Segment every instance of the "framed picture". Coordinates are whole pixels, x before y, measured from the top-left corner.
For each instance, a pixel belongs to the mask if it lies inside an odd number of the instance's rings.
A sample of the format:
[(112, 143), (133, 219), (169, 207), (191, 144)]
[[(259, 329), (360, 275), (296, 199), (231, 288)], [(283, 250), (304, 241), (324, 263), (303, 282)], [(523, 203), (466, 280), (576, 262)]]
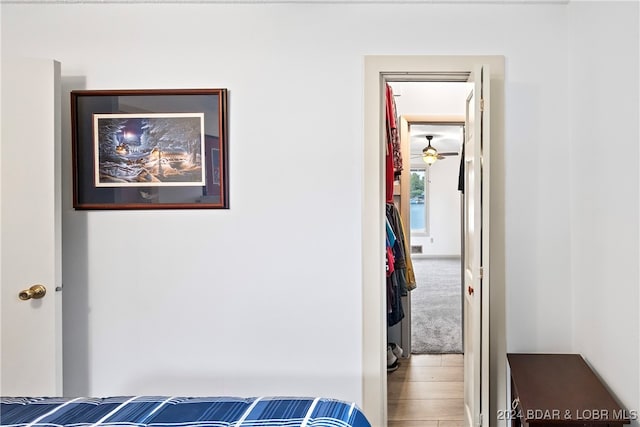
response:
[(73, 204), (75, 209), (172, 209), (177, 208), (224, 209), (229, 208), (227, 138), (227, 93), (226, 89), (185, 89), (180, 90), (80, 90), (71, 92), (73, 175)]

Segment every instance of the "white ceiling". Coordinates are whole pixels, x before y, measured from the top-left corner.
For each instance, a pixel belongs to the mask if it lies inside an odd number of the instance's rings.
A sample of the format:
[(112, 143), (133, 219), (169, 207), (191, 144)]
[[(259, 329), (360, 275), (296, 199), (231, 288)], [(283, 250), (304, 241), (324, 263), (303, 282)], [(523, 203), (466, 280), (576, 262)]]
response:
[(411, 153), (412, 157), (422, 154), (422, 150), (428, 145), (428, 141), (425, 135), (434, 135), (431, 144), (438, 152), (455, 152), (460, 153), (463, 139), (463, 131), (462, 126), (456, 125), (420, 124), (410, 125), (411, 147)]

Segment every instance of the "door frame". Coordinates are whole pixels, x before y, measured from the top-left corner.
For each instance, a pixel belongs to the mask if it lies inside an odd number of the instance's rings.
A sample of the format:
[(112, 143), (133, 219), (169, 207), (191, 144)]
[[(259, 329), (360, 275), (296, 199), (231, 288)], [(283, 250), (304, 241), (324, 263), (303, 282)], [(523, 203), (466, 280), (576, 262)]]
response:
[(407, 80), (452, 81), (452, 76), (463, 75), (472, 71), (475, 64), (489, 64), (491, 71), (491, 170), (490, 237), (491, 263), (490, 268), (492, 273), (489, 286), (491, 335), (489, 368), (491, 373), (489, 396), (481, 397), (490, 401), (488, 419), (488, 425), (504, 425), (504, 421), (496, 421), (497, 407), (507, 400), (505, 304), (504, 191), (504, 57), (496, 55), (483, 56), (382, 56), (364, 56), (364, 135), (363, 158), (362, 236), (362, 314), (363, 318), (362, 373), (362, 408), (374, 427), (383, 427), (387, 425), (386, 325), (386, 307), (384, 261), (384, 210), (385, 194), (384, 183), (385, 135), (382, 104), (385, 76), (406, 76)]

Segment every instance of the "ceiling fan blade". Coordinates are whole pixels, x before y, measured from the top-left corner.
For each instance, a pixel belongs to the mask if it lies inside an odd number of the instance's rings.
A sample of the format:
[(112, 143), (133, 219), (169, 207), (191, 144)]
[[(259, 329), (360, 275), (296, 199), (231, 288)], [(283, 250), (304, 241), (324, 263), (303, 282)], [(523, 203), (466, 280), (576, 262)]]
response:
[(445, 152), (443, 153), (439, 153), (440, 156), (456, 156), (460, 154), (456, 152)]

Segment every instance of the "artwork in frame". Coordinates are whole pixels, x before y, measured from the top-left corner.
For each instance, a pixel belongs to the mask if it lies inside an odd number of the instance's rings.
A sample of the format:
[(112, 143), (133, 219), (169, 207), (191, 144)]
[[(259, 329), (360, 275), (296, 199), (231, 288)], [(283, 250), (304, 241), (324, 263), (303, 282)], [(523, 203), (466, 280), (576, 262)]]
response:
[(190, 89), (176, 90), (159, 89), (155, 90), (77, 90), (71, 92), (73, 172), (73, 203), (75, 209), (173, 209), (177, 208), (224, 209), (229, 208), (227, 142), (226, 89)]

